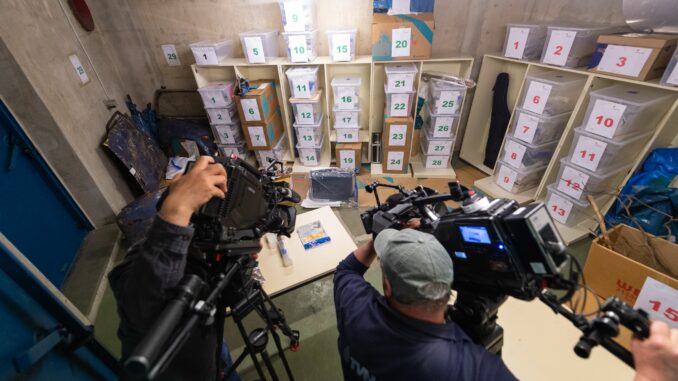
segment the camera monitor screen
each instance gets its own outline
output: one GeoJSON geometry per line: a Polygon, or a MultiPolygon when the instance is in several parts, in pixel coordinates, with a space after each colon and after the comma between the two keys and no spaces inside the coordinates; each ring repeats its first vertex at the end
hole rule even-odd
{"type": "Polygon", "coordinates": [[[491,244],[491,240],[488,232],[486,227],[482,226],[459,226],[463,240],[467,243],[478,244],[491,244]]]}

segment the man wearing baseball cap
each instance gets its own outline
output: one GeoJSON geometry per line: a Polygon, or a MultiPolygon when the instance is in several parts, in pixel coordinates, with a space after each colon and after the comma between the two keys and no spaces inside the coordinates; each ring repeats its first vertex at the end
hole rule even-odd
{"type": "Polygon", "coordinates": [[[446,321],[445,316],[454,275],[452,262],[448,253],[434,236],[412,229],[397,230],[387,229],[379,234],[375,241],[361,246],[338,265],[334,279],[334,294],[339,334],[338,343],[345,380],[516,380],[498,356],[473,343],[455,322],[446,321]],[[382,268],[384,296],[380,295],[363,277],[375,256],[379,256],[382,268]]]}

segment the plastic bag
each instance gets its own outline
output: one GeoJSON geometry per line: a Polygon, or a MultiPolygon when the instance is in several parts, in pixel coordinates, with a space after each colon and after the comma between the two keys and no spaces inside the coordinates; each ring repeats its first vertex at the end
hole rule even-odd
{"type": "Polygon", "coordinates": [[[310,171],[307,176],[309,186],[307,197],[302,204],[303,207],[315,208],[327,205],[335,207],[341,206],[356,207],[358,195],[356,177],[355,172],[349,169],[333,168],[318,168],[310,171]]]}

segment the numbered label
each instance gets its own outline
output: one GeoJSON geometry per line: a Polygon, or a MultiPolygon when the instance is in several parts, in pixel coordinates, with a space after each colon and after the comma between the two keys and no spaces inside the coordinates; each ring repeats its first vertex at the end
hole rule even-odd
{"type": "Polygon", "coordinates": [[[293,86],[293,92],[295,98],[311,98],[311,83],[309,79],[301,78],[294,81],[293,86]]]}
{"type": "Polygon", "coordinates": [[[333,47],[332,56],[334,61],[351,61],[351,40],[350,42],[351,34],[336,34],[332,35],[332,43],[333,47]]]}
{"type": "Polygon", "coordinates": [[[288,37],[288,47],[290,51],[290,57],[292,62],[309,62],[309,55],[306,36],[302,35],[292,35],[288,37]]]}
{"type": "Polygon", "coordinates": [[[390,116],[395,117],[403,117],[408,116],[409,110],[409,98],[410,98],[409,94],[391,94],[390,116]]]}
{"type": "Polygon", "coordinates": [[[355,152],[354,150],[341,150],[339,151],[340,157],[339,156],[340,167],[343,168],[350,169],[352,170],[356,168],[357,164],[355,152]]]}
{"type": "Polygon", "coordinates": [[[219,63],[218,58],[214,49],[207,47],[194,47],[192,49],[196,63],[196,64],[201,65],[216,65],[219,63]]]}
{"type": "Polygon", "coordinates": [[[260,116],[258,104],[256,99],[241,99],[240,102],[243,114],[246,121],[261,121],[261,116],[260,116]]]}
{"type": "Polygon", "coordinates": [[[227,124],[233,122],[231,115],[228,109],[216,108],[212,109],[208,108],[206,110],[208,114],[211,123],[216,124],[227,124]]]}
{"type": "Polygon", "coordinates": [[[317,146],[319,142],[316,142],[315,135],[314,133],[315,129],[311,128],[298,128],[298,133],[299,145],[305,147],[312,147],[317,146]]]}
{"type": "Polygon", "coordinates": [[[673,85],[678,86],[678,64],[676,65],[675,65],[672,71],[667,78],[666,82],[669,84],[673,85]]]}
{"type": "Polygon", "coordinates": [[[522,163],[527,147],[523,145],[513,141],[507,140],[504,147],[504,160],[510,165],[516,168],[522,168],[524,167],[522,163]]]}
{"type": "Polygon", "coordinates": [[[350,143],[359,141],[359,128],[336,128],[337,138],[337,142],[342,143],[350,143]]]}
{"type": "Polygon", "coordinates": [[[457,101],[459,97],[459,92],[453,91],[441,91],[439,99],[436,102],[435,107],[438,114],[443,114],[447,115],[456,113],[458,109],[457,101]]]}
{"type": "Polygon", "coordinates": [[[510,28],[509,31],[506,48],[504,55],[510,58],[522,59],[524,52],[527,40],[529,33],[529,28],[510,28]]]}
{"type": "Polygon", "coordinates": [[[411,28],[400,28],[392,30],[392,40],[391,57],[406,57],[410,56],[411,34],[411,28]]]}
{"type": "Polygon", "coordinates": [[[552,89],[551,85],[543,83],[536,81],[531,81],[527,91],[523,106],[527,110],[539,114],[543,113],[552,89]]]}
{"type": "Polygon", "coordinates": [[[313,110],[313,106],[310,104],[296,104],[296,108],[297,112],[296,119],[297,124],[304,125],[310,125],[315,124],[313,110]]]}
{"type": "Polygon", "coordinates": [[[544,54],[543,62],[549,64],[560,66],[564,66],[566,63],[576,35],[576,31],[570,31],[556,30],[551,32],[551,36],[547,45],[546,51],[544,54]]]}
{"type": "Polygon", "coordinates": [[[547,207],[553,219],[561,223],[565,224],[571,213],[573,207],[573,203],[565,198],[555,193],[551,193],[551,194],[547,202],[547,207]]]}
{"type": "Polygon", "coordinates": [[[301,160],[304,164],[306,166],[317,166],[318,164],[318,160],[319,160],[316,153],[318,151],[315,149],[300,149],[301,160]]]}
{"type": "Polygon", "coordinates": [[[504,165],[502,165],[497,174],[496,184],[507,191],[512,192],[516,180],[518,175],[518,173],[512,169],[504,165]]]}
{"type": "Polygon", "coordinates": [[[171,44],[167,44],[165,45],[161,45],[164,57],[169,67],[170,66],[180,66],[181,64],[177,52],[175,45],[171,44]]]}
{"type": "Polygon", "coordinates": [[[433,126],[433,137],[438,138],[448,138],[452,136],[452,129],[454,118],[452,117],[436,117],[433,126]]]}
{"type": "Polygon", "coordinates": [[[597,69],[599,71],[634,77],[638,77],[653,51],[649,48],[642,48],[614,45],[608,45],[605,50],[597,69]]]}
{"type": "Polygon", "coordinates": [[[590,176],[582,172],[568,166],[565,166],[562,174],[558,182],[557,187],[558,190],[576,199],[580,199],[584,191],[589,180],[590,176]]]}
{"type": "Polygon", "coordinates": [[[347,112],[335,111],[335,127],[339,128],[352,127],[359,127],[358,120],[358,112],[347,112]]]}
{"type": "Polygon", "coordinates": [[[446,156],[427,156],[426,159],[425,167],[427,168],[434,169],[446,168],[447,166],[447,161],[448,157],[446,156]]]}
{"type": "Polygon", "coordinates": [[[402,171],[404,167],[404,162],[405,152],[389,151],[387,155],[387,170],[392,171],[402,171]]]}
{"type": "Polygon", "coordinates": [[[535,135],[539,122],[539,118],[533,116],[526,113],[521,113],[518,117],[513,136],[518,139],[528,143],[532,143],[534,139],[535,135]]]}
{"type": "Polygon", "coordinates": [[[390,74],[388,77],[387,88],[389,92],[394,92],[411,91],[413,86],[412,79],[412,75],[398,74],[390,74]]]}
{"type": "Polygon", "coordinates": [[[625,105],[600,99],[595,102],[585,127],[586,131],[609,138],[613,137],[621,121],[627,106],[625,105]]]}
{"type": "Polygon", "coordinates": [[[346,110],[349,109],[357,109],[359,100],[358,96],[352,87],[350,88],[339,88],[337,91],[337,99],[335,99],[335,103],[338,109],[346,110]]]}
{"type": "Polygon", "coordinates": [[[452,140],[429,140],[429,142],[426,154],[431,155],[448,155],[451,151],[452,145],[454,141],[452,140]]]}
{"type": "Polygon", "coordinates": [[[265,63],[266,61],[265,55],[264,53],[262,39],[259,37],[245,37],[244,40],[246,48],[246,53],[249,63],[265,63]]]}
{"type": "Polygon", "coordinates": [[[303,4],[301,1],[284,1],[285,21],[285,30],[289,32],[301,32],[305,31],[305,28],[303,4]]]}
{"type": "Polygon", "coordinates": [[[68,57],[76,73],[82,84],[85,84],[89,82],[89,78],[86,72],[77,55],[76,56],[75,54],[68,57]]]}
{"type": "Polygon", "coordinates": [[[678,329],[678,290],[673,288],[650,277],[647,277],[633,308],[640,308],[648,312],[650,319],[655,320],[660,320],[665,322],[673,329],[678,329]]]}
{"type": "Polygon", "coordinates": [[[390,146],[405,146],[407,138],[407,125],[391,125],[389,129],[388,144],[390,146]]]}
{"type": "Polygon", "coordinates": [[[598,168],[599,164],[607,146],[607,143],[585,136],[580,136],[576,145],[573,155],[570,159],[571,162],[584,168],[594,171],[598,168]]]}
{"type": "Polygon", "coordinates": [[[249,134],[252,147],[264,147],[268,146],[268,145],[264,131],[264,127],[256,126],[249,126],[248,129],[249,134]]]}

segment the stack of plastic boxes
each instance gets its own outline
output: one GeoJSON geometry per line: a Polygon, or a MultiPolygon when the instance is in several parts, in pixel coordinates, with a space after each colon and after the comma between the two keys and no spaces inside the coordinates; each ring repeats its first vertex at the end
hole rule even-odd
{"type": "Polygon", "coordinates": [[[385,95],[384,126],[389,126],[389,131],[383,131],[382,138],[382,146],[384,147],[382,163],[382,172],[387,173],[408,173],[411,148],[411,139],[407,140],[407,136],[411,136],[413,128],[412,110],[416,101],[415,80],[418,71],[414,63],[404,63],[402,64],[389,64],[385,65],[386,82],[384,86],[385,95]],[[391,126],[405,127],[406,131],[390,132],[391,126]],[[391,138],[394,133],[398,139],[391,138]]]}
{"type": "Polygon", "coordinates": [[[540,74],[528,76],[522,98],[521,107],[518,107],[513,119],[513,124],[507,135],[495,175],[495,181],[498,186],[512,193],[520,193],[535,187],[539,184],[557,146],[559,140],[567,124],[568,120],[585,82],[585,78],[579,75],[559,72],[546,72],[540,74]]]}
{"type": "Polygon", "coordinates": [[[294,117],[293,127],[297,138],[296,146],[300,160],[304,166],[319,166],[324,137],[323,126],[322,89],[318,89],[318,67],[295,67],[287,70],[286,72],[292,97],[289,100],[292,106],[294,117]]]}
{"type": "Polygon", "coordinates": [[[546,200],[549,211],[555,220],[568,226],[576,225],[591,215],[591,209],[586,195],[597,197],[615,193],[620,181],[627,173],[640,152],[652,135],[653,129],[670,105],[671,96],[657,89],[641,88],[625,84],[619,84],[591,92],[587,112],[583,120],[585,124],[575,129],[571,148],[568,157],[561,159],[559,172],[556,182],[548,186],[546,200]]]}
{"type": "Polygon", "coordinates": [[[456,83],[432,78],[429,87],[430,93],[427,101],[428,117],[423,129],[421,139],[421,150],[425,168],[439,169],[448,167],[457,133],[457,128],[459,123],[462,103],[466,93],[466,86],[456,83]]]}
{"type": "Polygon", "coordinates": [[[211,82],[207,86],[197,89],[203,101],[205,108],[219,152],[223,156],[230,156],[234,154],[242,158],[247,158],[248,152],[245,146],[244,141],[236,108],[234,101],[234,82],[211,82]]]}
{"type": "Polygon", "coordinates": [[[316,23],[315,10],[315,5],[313,0],[279,0],[284,30],[283,35],[285,42],[288,59],[292,62],[299,63],[305,63],[312,62],[318,55],[318,32],[315,28],[316,23]]]}
{"type": "Polygon", "coordinates": [[[334,122],[333,126],[335,130],[337,146],[336,151],[340,153],[336,159],[340,167],[347,168],[355,170],[359,168],[361,159],[361,143],[359,134],[360,128],[360,99],[361,77],[353,75],[334,77],[331,83],[333,94],[333,106],[334,122]],[[355,157],[351,158],[348,157],[349,153],[341,154],[346,150],[352,152],[355,157]],[[339,156],[345,156],[343,161],[339,156]]]}

